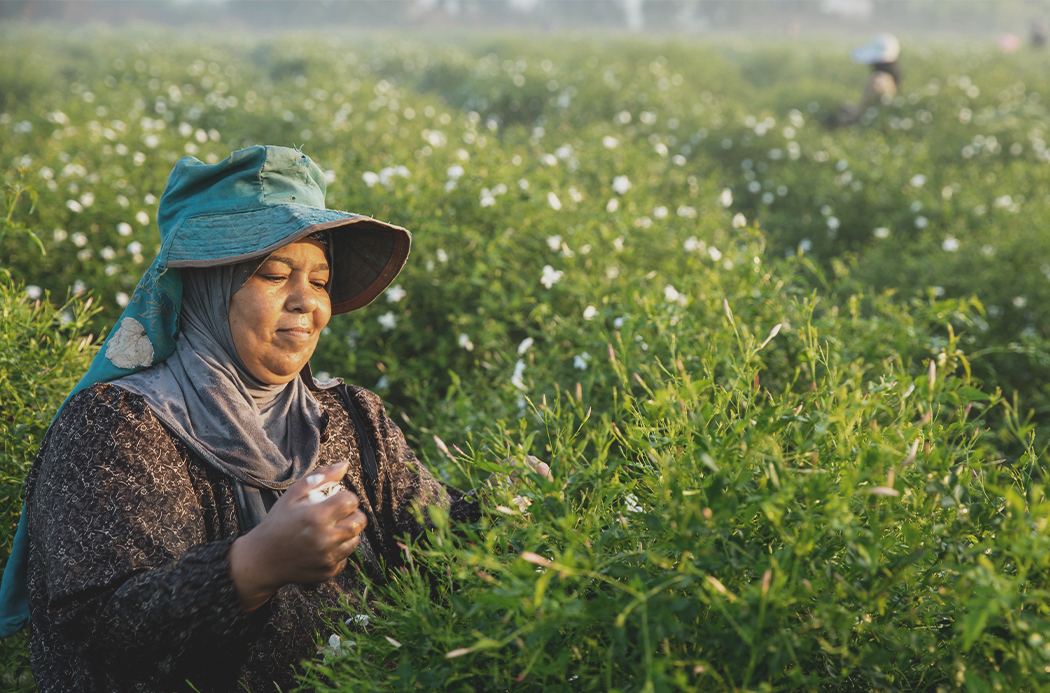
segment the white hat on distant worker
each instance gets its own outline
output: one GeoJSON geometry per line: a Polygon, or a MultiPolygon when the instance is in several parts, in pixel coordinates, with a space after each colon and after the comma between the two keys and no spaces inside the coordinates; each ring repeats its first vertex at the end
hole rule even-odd
{"type": "Polygon", "coordinates": [[[874,37],[867,43],[853,50],[851,56],[853,61],[860,64],[890,63],[896,61],[900,52],[900,41],[891,34],[881,34],[874,37]]]}

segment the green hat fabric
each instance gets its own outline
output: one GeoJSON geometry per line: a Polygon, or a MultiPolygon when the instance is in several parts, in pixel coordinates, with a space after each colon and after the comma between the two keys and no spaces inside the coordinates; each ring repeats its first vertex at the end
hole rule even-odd
{"type": "MultiPolygon", "coordinates": [[[[219,164],[209,165],[189,156],[177,161],[160,202],[157,220],[162,241],[158,255],[141,279],[117,323],[85,374],[66,399],[94,384],[115,380],[167,359],[173,352],[178,333],[182,294],[181,267],[201,267],[231,264],[268,255],[274,250],[319,231],[329,231],[332,266],[331,295],[333,314],[345,313],[367,305],[386,289],[403,267],[410,249],[411,235],[405,229],[364,216],[325,208],[326,179],[324,173],[309,157],[294,148],[257,145],[234,152],[219,164]]],[[[0,588],[0,638],[19,631],[28,621],[27,567],[28,545],[24,508],[0,588]]]]}

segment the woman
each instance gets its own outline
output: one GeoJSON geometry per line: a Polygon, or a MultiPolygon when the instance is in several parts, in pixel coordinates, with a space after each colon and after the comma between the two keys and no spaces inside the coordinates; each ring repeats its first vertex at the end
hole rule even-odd
{"type": "Polygon", "coordinates": [[[871,72],[866,82],[859,105],[843,104],[839,112],[833,116],[829,124],[833,126],[849,125],[859,121],[868,109],[881,103],[886,103],[897,94],[901,77],[899,65],[900,44],[897,38],[890,34],[883,34],[874,37],[871,41],[855,49],[850,56],[855,63],[871,66],[871,72]]]}
{"type": "Polygon", "coordinates": [[[40,691],[254,691],[285,689],[293,683],[295,663],[317,655],[316,644],[324,632],[323,610],[360,595],[360,570],[374,578],[401,560],[397,539],[422,533],[414,506],[441,505],[457,520],[477,518],[476,504],[440,483],[419,463],[376,395],[336,380],[320,382],[311,377],[308,361],[331,314],[357,309],[375,299],[398,274],[409,252],[410,234],[398,227],[324,208],[324,174],[309,158],[292,148],[250,147],[211,167],[189,157],[178,161],[160,203],[161,250],[87,375],[62,407],[40,449],[27,484],[28,583],[32,664],[40,691]]]}

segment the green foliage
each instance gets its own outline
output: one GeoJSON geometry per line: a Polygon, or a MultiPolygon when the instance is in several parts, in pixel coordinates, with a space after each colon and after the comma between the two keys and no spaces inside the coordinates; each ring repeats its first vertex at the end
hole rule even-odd
{"type": "MultiPolygon", "coordinates": [[[[10,271],[0,269],[0,541],[0,556],[6,564],[24,498],[23,482],[45,433],[62,400],[87,368],[95,351],[87,328],[98,309],[91,310],[91,300],[73,299],[60,306],[53,305],[46,294],[39,301],[27,298],[24,286],[12,279],[10,271]]],[[[28,664],[27,635],[23,633],[0,642],[0,677],[4,690],[19,691],[33,690],[28,664]]]]}
{"type": "MultiPolygon", "coordinates": [[[[476,486],[504,455],[534,454],[552,461],[553,483],[531,474],[523,494],[532,502],[523,516],[507,496],[493,493],[480,524],[453,528],[441,512],[431,514],[438,529],[408,551],[411,567],[369,591],[376,598],[367,624],[336,625],[341,653],[315,665],[310,690],[840,690],[1040,690],[1047,682],[1045,566],[1050,546],[1041,505],[1045,484],[1030,477],[1037,451],[1004,468],[986,425],[1000,398],[973,388],[954,337],[930,363],[915,368],[886,345],[924,331],[937,313],[961,320],[961,307],[945,303],[908,313],[888,302],[874,302],[867,316],[823,309],[814,297],[791,295],[795,277],[741,261],[731,271],[680,274],[684,305],[659,286],[613,294],[593,321],[550,319],[529,368],[527,412],[465,435],[454,466],[476,486]],[[593,355],[582,370],[571,366],[571,354],[582,346],[593,355]],[[628,311],[632,317],[617,330],[612,320],[628,311]]],[[[739,259],[751,257],[755,247],[742,247],[739,259]]]]}

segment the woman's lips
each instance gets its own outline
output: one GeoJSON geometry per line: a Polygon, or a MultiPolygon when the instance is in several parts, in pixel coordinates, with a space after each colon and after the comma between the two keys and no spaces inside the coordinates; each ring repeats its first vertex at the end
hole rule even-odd
{"type": "Polygon", "coordinates": [[[278,329],[278,333],[292,339],[297,339],[306,340],[311,338],[313,334],[313,330],[305,327],[293,327],[291,328],[282,328],[278,329]]]}

